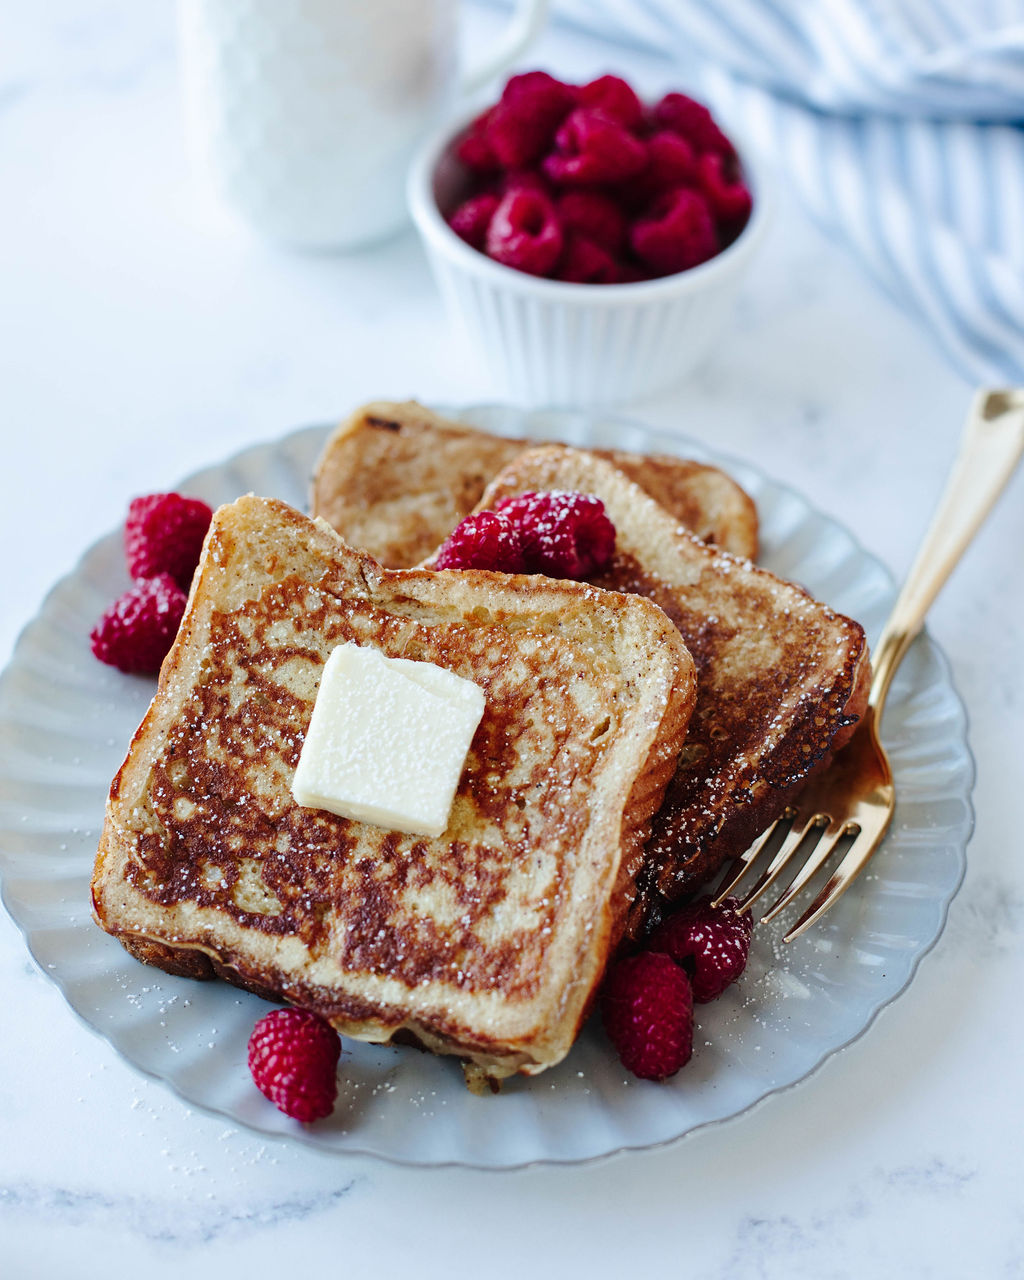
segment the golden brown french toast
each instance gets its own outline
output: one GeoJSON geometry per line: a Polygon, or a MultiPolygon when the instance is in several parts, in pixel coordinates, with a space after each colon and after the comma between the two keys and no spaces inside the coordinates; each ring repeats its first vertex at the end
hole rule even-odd
{"type": "Polygon", "coordinates": [[[110,791],[93,881],[95,915],[132,953],[171,972],[228,981],[317,1011],[346,1035],[375,1042],[410,1036],[433,1051],[459,1055],[493,1076],[538,1072],[560,1060],[572,1044],[629,912],[651,822],[674,770],[695,698],[694,664],[665,614],[647,600],[572,583],[480,572],[390,571],[281,502],[248,496],[215,512],[178,636],[162,667],[157,692],[110,791]],[[295,803],[290,788],[325,660],[344,641],[437,664],[480,685],[487,701],[441,838],[403,835],[295,803]]]}
{"type": "MultiPolygon", "coordinates": [[[[427,557],[478,502],[488,481],[532,442],[495,436],[444,418],[415,403],[374,402],[356,411],[329,439],[316,466],[311,495],[311,514],[324,518],[352,545],[366,550],[382,563],[391,567],[410,567],[427,557]]],[[[596,450],[671,512],[672,516],[699,537],[745,558],[757,558],[757,510],[747,494],[720,469],[666,455],[639,455],[618,450],[596,450]]]]}
{"type": "Polygon", "coordinates": [[[695,889],[741,851],[782,812],[791,797],[848,737],[865,706],[870,673],[867,647],[861,625],[813,600],[803,589],[695,538],[643,490],[606,461],[563,446],[550,446],[521,453],[486,488],[479,509],[526,491],[575,490],[599,496],[616,528],[616,552],[610,567],[590,579],[595,586],[642,594],[659,604],[678,629],[698,668],[697,705],[673,780],[654,823],[643,881],[654,911],[658,898],[671,900],[695,889]]]}

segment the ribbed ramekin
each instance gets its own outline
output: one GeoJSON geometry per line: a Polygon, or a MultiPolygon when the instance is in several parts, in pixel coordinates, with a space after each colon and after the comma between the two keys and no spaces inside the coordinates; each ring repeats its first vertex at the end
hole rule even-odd
{"type": "Polygon", "coordinates": [[[496,393],[524,405],[611,405],[642,398],[671,387],[698,366],[727,326],[735,296],[762,236],[768,213],[764,185],[744,154],[739,157],[753,196],[753,212],[740,236],[713,259],[687,271],[652,281],[615,285],[566,283],[532,276],[501,265],[462,241],[447,225],[443,212],[450,212],[466,194],[467,176],[452,150],[467,120],[439,131],[423,145],[410,170],[407,191],[411,215],[420,234],[450,318],[489,373],[496,393]]]}

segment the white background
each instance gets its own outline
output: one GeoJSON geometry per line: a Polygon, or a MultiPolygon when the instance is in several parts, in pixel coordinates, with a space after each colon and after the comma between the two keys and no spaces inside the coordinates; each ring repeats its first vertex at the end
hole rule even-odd
{"type": "MultiPolygon", "coordinates": [[[[585,1166],[504,1174],[405,1170],[367,1159],[337,1159],[267,1140],[198,1113],[130,1068],[72,1017],[55,988],[34,969],[16,927],[0,914],[0,1273],[6,1277],[177,1276],[195,1266],[226,1277],[276,1275],[303,1265],[332,1274],[733,1277],[1010,1277],[1024,1275],[1020,1077],[1024,862],[1019,824],[1024,477],[1019,475],[934,609],[931,625],[968,708],[978,776],[968,874],[944,935],[911,986],[860,1040],[803,1084],[745,1116],[670,1147],[585,1166]]],[[[355,257],[296,256],[261,243],[223,217],[191,184],[181,137],[172,6],[123,0],[5,1],[0,66],[0,518],[4,549],[0,660],[51,585],[95,538],[119,525],[130,496],[171,486],[185,473],[301,424],[335,419],[370,397],[466,402],[488,398],[486,381],[453,346],[420,249],[410,233],[355,257]]],[[[899,575],[906,570],[948,468],[971,392],[914,320],[897,311],[840,247],[821,238],[781,186],[774,226],[726,337],[706,367],[679,391],[625,410],[657,426],[678,427],[783,478],[833,514],[899,575]]],[[[671,70],[653,59],[553,32],[530,60],[580,79],[613,67],[653,90],[671,81],[671,70]]],[[[469,42],[490,30],[490,17],[475,17],[469,42]]]]}

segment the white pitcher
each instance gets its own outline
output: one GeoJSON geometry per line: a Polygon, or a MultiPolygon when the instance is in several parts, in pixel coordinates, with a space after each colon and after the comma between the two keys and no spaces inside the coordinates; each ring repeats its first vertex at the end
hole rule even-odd
{"type": "Polygon", "coordinates": [[[481,65],[460,76],[457,66],[457,0],[179,0],[182,62],[189,133],[198,163],[226,204],[256,230],[276,240],[308,248],[342,249],[364,244],[394,233],[406,219],[402,183],[419,138],[463,95],[504,70],[536,36],[546,16],[547,0],[522,0],[499,45],[481,65]]]}

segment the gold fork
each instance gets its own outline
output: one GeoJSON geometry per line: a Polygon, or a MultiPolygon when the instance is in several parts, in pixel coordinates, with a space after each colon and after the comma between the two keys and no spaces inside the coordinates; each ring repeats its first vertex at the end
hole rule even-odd
{"type": "Polygon", "coordinates": [[[895,794],[891,766],[879,739],[879,726],[892,678],[923,624],[928,609],[1005,486],[1024,451],[1024,389],[979,392],[973,402],[958,457],[923,543],[876,646],[868,708],[850,741],[827,767],[801,792],[796,802],[741,855],[737,874],[716,894],[716,904],[734,893],[785,822],[793,824],[758,879],[740,900],[740,910],[748,910],[789,867],[798,868],[790,883],[761,919],[766,923],[791,904],[846,838],[854,840],[816,897],[784,936],[785,943],[794,939],[822,917],[854,881],[879,846],[894,812],[895,794]],[[795,856],[801,848],[806,852],[802,866],[795,856]]]}

